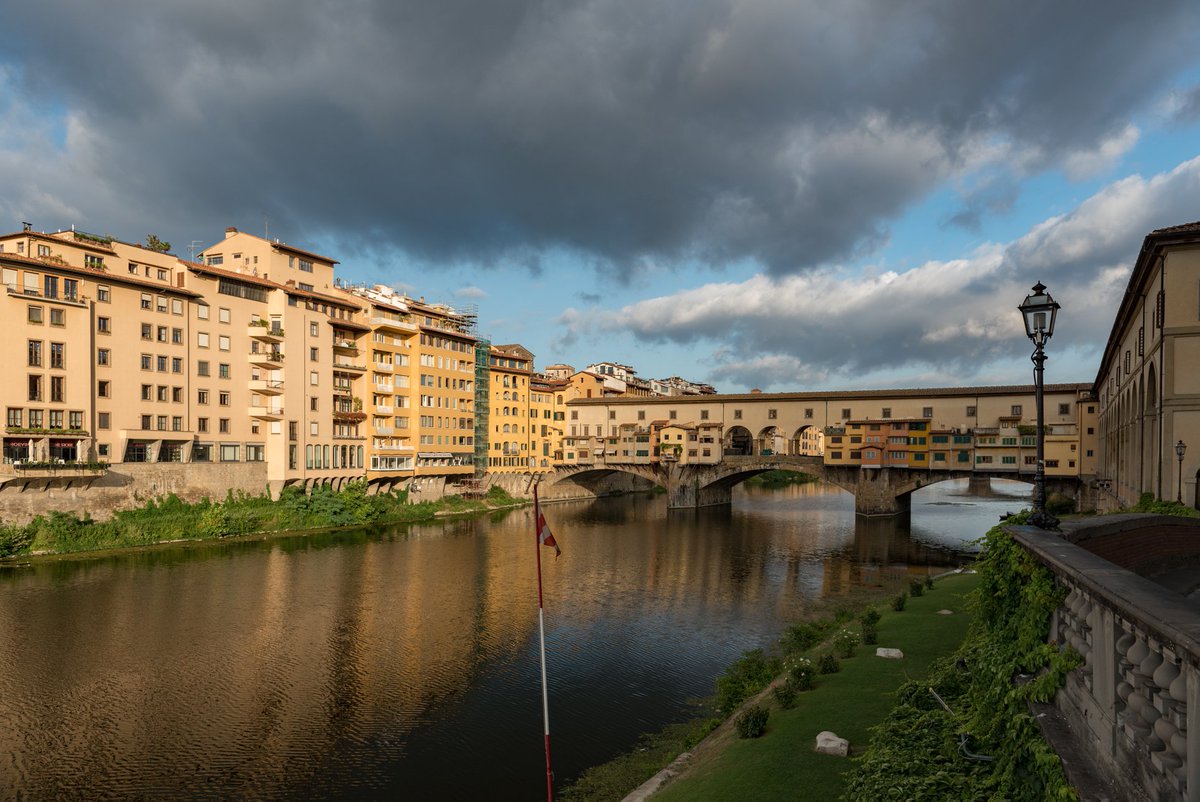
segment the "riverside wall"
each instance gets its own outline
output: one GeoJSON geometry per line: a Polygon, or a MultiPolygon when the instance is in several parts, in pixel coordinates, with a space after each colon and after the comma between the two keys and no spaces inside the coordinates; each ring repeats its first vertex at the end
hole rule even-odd
{"type": "Polygon", "coordinates": [[[267,491],[266,463],[121,463],[98,477],[82,476],[45,477],[25,480],[11,480],[0,486],[0,522],[7,524],[25,524],[38,515],[56,511],[89,514],[96,520],[107,520],[117,511],[143,506],[146,502],[173,493],[183,501],[194,503],[206,498],[221,501],[229,492],[262,495],[267,491]]]}

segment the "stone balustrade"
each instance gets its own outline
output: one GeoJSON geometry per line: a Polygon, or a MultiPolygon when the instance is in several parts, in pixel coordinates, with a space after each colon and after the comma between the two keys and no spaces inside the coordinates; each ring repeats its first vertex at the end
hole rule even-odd
{"type": "Polygon", "coordinates": [[[1071,673],[1054,701],[1082,742],[1080,748],[1097,759],[1108,780],[1133,798],[1200,800],[1200,605],[1173,590],[1099,556],[1091,550],[1115,554],[1114,544],[1142,541],[1146,546],[1129,552],[1140,565],[1162,565],[1164,555],[1151,554],[1159,543],[1170,542],[1174,569],[1187,568],[1180,544],[1189,539],[1192,556],[1200,559],[1200,520],[1166,519],[1162,516],[1120,516],[1120,522],[1102,518],[1073,527],[1062,537],[1030,527],[1012,527],[1013,537],[1051,570],[1067,594],[1053,618],[1048,639],[1075,650],[1083,657],[1083,665],[1071,673]],[[1180,527],[1191,532],[1191,538],[1179,538],[1180,527]]]}

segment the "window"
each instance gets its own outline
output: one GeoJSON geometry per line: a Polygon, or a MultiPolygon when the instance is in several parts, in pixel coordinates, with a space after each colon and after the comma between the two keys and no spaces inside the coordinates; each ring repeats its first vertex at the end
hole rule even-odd
{"type": "Polygon", "coordinates": [[[218,422],[218,429],[219,433],[229,433],[230,427],[230,419],[226,418],[220,418],[218,422]]]}
{"type": "Polygon", "coordinates": [[[208,320],[210,315],[210,309],[208,305],[204,304],[198,304],[196,308],[197,314],[197,318],[201,320],[208,320]]]}
{"type": "Polygon", "coordinates": [[[1070,415],[1070,403],[1060,403],[1058,406],[1059,415],[1070,415]]]}
{"type": "Polygon", "coordinates": [[[64,402],[64,396],[65,378],[61,376],[50,376],[50,402],[64,402]]]}
{"type": "Polygon", "coordinates": [[[140,366],[142,370],[152,370],[153,359],[152,355],[146,354],[140,354],[140,366]]]}
{"type": "Polygon", "coordinates": [[[172,402],[179,403],[183,402],[183,387],[172,387],[172,402]]]}
{"type": "Polygon", "coordinates": [[[742,419],[742,409],[734,409],[733,414],[734,419],[742,419]]]}
{"type": "Polygon", "coordinates": [[[163,355],[159,355],[156,359],[156,366],[158,372],[167,372],[168,368],[168,358],[163,355]]]}
{"type": "Polygon", "coordinates": [[[221,462],[233,462],[238,461],[239,444],[223,444],[219,445],[219,458],[221,462]]]}
{"type": "Polygon", "coordinates": [[[156,274],[158,280],[163,281],[167,281],[167,270],[159,268],[156,274]]]}
{"type": "Polygon", "coordinates": [[[769,408],[768,411],[768,419],[778,419],[777,409],[769,408]]]}
{"type": "Polygon", "coordinates": [[[209,391],[205,389],[200,389],[197,393],[197,400],[198,404],[205,405],[209,404],[209,391]]]}
{"type": "Polygon", "coordinates": [[[1131,352],[1128,350],[1126,350],[1124,356],[1124,372],[1128,375],[1131,371],[1131,352]]]}
{"type": "Polygon", "coordinates": [[[156,338],[158,342],[164,342],[164,343],[168,341],[168,327],[164,326],[158,326],[156,333],[156,338]]]}
{"type": "Polygon", "coordinates": [[[151,324],[147,323],[142,323],[140,327],[141,339],[146,340],[153,340],[153,328],[151,324]]]}
{"type": "Polygon", "coordinates": [[[109,287],[100,284],[97,288],[97,298],[98,302],[107,303],[111,302],[111,291],[109,287]]]}
{"type": "Polygon", "coordinates": [[[930,406],[926,406],[922,408],[922,418],[933,418],[933,408],[930,406]]]}
{"type": "Polygon", "coordinates": [[[1137,352],[1139,357],[1142,357],[1144,354],[1144,326],[1139,327],[1138,335],[1138,339],[1137,352]]]}
{"type": "Polygon", "coordinates": [[[314,386],[319,384],[319,373],[313,370],[310,374],[310,385],[314,386]]]}
{"type": "Polygon", "coordinates": [[[197,419],[197,432],[204,433],[208,432],[209,420],[207,417],[201,417],[197,419]]]}
{"type": "Polygon", "coordinates": [[[319,361],[319,349],[315,347],[310,347],[310,361],[319,361]]]}
{"type": "Polygon", "coordinates": [[[977,413],[977,407],[969,404],[966,408],[966,417],[976,417],[977,413]]]}
{"type": "Polygon", "coordinates": [[[41,401],[43,396],[42,376],[38,375],[28,375],[28,400],[33,401],[41,401]]]}
{"type": "Polygon", "coordinates": [[[107,334],[111,332],[111,322],[109,317],[97,317],[97,329],[99,333],[107,334]]]}
{"type": "Polygon", "coordinates": [[[97,365],[102,366],[109,366],[111,363],[111,354],[109,349],[103,348],[99,348],[97,351],[97,365]]]}
{"type": "Polygon", "coordinates": [[[144,310],[152,310],[152,295],[144,293],[140,297],[140,308],[144,310]]]}
{"type": "Polygon", "coordinates": [[[299,262],[299,269],[304,272],[313,272],[313,264],[310,260],[300,259],[299,262]]]}
{"type": "Polygon", "coordinates": [[[1011,405],[1011,417],[1020,417],[1022,414],[1022,405],[1011,405]]]}
{"type": "Polygon", "coordinates": [[[65,326],[65,311],[61,309],[51,308],[50,311],[50,325],[60,327],[65,326]]]}
{"type": "Polygon", "coordinates": [[[50,345],[50,367],[56,369],[65,369],[65,344],[52,342],[50,345]]]}
{"type": "Polygon", "coordinates": [[[171,333],[171,341],[175,344],[183,344],[183,330],[180,328],[172,328],[171,333]]]}
{"type": "Polygon", "coordinates": [[[812,419],[814,416],[814,408],[805,408],[804,413],[804,419],[812,419]]]}
{"type": "Polygon", "coordinates": [[[29,340],[27,344],[27,365],[34,367],[42,367],[42,342],[38,340],[29,340]]]}
{"type": "Polygon", "coordinates": [[[110,413],[106,412],[100,412],[97,416],[97,427],[103,430],[107,430],[111,428],[111,420],[110,413]]]}
{"type": "Polygon", "coordinates": [[[260,444],[247,444],[245,448],[245,458],[247,462],[255,462],[264,461],[264,446],[260,444]]]}
{"type": "Polygon", "coordinates": [[[222,379],[229,379],[231,376],[231,371],[230,364],[226,363],[219,363],[218,368],[218,376],[222,379]]]}
{"type": "Polygon", "coordinates": [[[231,342],[230,337],[223,335],[219,336],[219,350],[224,351],[230,351],[231,347],[231,342]]]}
{"type": "Polygon", "coordinates": [[[50,299],[54,299],[58,298],[58,278],[54,276],[47,276],[44,277],[44,297],[50,299]]]}
{"type": "Polygon", "coordinates": [[[206,332],[198,332],[197,337],[197,343],[198,347],[203,348],[209,348],[209,334],[206,332]]]}
{"type": "Polygon", "coordinates": [[[218,313],[218,319],[220,323],[228,324],[231,320],[231,310],[228,308],[219,308],[218,313]]]}
{"type": "Polygon", "coordinates": [[[219,405],[224,406],[230,406],[231,395],[229,391],[221,391],[218,395],[218,401],[219,405]]]}
{"type": "Polygon", "coordinates": [[[171,361],[173,373],[183,373],[183,362],[182,358],[174,357],[171,361]]]}
{"type": "Polygon", "coordinates": [[[183,315],[183,302],[179,299],[171,299],[172,314],[177,315],[183,315]]]}
{"type": "Polygon", "coordinates": [[[27,322],[33,324],[41,324],[43,321],[43,310],[42,306],[30,305],[27,308],[27,322]]]}
{"type": "Polygon", "coordinates": [[[709,410],[700,410],[700,420],[709,420],[709,410]]]}
{"type": "Polygon", "coordinates": [[[107,380],[99,380],[97,384],[97,393],[98,397],[106,398],[111,397],[111,382],[107,380]]]}
{"type": "Polygon", "coordinates": [[[310,322],[310,336],[317,337],[320,333],[319,324],[316,322],[310,322]]]}

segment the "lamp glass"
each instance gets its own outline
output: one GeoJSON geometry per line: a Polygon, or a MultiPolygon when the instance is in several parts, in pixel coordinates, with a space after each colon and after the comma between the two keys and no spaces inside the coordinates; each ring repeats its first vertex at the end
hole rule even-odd
{"type": "Polygon", "coordinates": [[[1187,447],[1185,443],[1181,440],[1175,445],[1175,451],[1179,460],[1182,461],[1184,457],[1187,447]]]}
{"type": "Polygon", "coordinates": [[[1033,287],[1031,292],[1020,305],[1019,308],[1023,315],[1027,336],[1032,340],[1039,340],[1043,341],[1052,337],[1057,312],[1060,307],[1049,294],[1045,292],[1046,288],[1040,282],[1033,287]]]}

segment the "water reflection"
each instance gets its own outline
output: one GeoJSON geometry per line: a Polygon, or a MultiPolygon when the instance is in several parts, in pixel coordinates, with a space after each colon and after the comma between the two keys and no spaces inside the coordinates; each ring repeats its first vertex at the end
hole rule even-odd
{"type": "MultiPolygon", "coordinates": [[[[421,526],[163,549],[33,565],[0,574],[0,787],[31,798],[158,796],[280,798],[457,795],[470,798],[532,798],[543,786],[532,513],[521,509],[506,515],[421,526]]],[[[959,564],[965,540],[979,536],[1010,498],[963,502],[952,486],[914,506],[914,525],[899,528],[891,521],[855,519],[851,497],[829,487],[806,485],[775,491],[738,490],[732,509],[667,513],[663,497],[636,497],[548,507],[546,512],[565,555],[544,561],[548,651],[556,768],[562,780],[629,747],[640,733],[688,715],[690,699],[710,693],[715,675],[744,649],[759,646],[819,599],[959,564]]]]}

